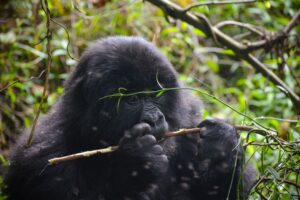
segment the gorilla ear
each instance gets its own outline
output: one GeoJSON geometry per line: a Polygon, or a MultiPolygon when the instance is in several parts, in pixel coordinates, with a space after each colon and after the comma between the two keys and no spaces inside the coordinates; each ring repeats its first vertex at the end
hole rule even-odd
{"type": "Polygon", "coordinates": [[[83,55],[80,59],[77,65],[74,70],[70,75],[66,81],[65,80],[64,86],[65,90],[65,94],[69,93],[73,91],[74,91],[74,93],[78,94],[79,91],[82,91],[82,88],[84,84],[84,82],[86,78],[86,73],[88,64],[88,60],[87,56],[83,55]]]}
{"type": "Polygon", "coordinates": [[[64,96],[67,98],[74,98],[74,100],[79,99],[83,99],[84,93],[83,89],[85,80],[86,80],[86,74],[85,74],[87,63],[80,60],[78,64],[74,70],[67,79],[64,84],[64,96]]]}
{"type": "Polygon", "coordinates": [[[66,81],[64,85],[65,90],[65,94],[66,93],[72,92],[78,90],[76,91],[82,90],[82,86],[85,78],[84,74],[80,75],[80,74],[78,75],[75,70],[66,81]]]}

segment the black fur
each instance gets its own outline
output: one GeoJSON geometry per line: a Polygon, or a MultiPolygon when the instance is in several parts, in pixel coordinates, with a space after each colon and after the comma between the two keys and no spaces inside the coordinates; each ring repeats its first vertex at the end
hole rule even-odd
{"type": "Polygon", "coordinates": [[[111,37],[98,41],[91,45],[81,58],[77,67],[66,82],[65,92],[47,116],[39,121],[33,143],[30,147],[26,147],[27,136],[20,140],[12,156],[11,163],[6,179],[8,193],[13,200],[95,200],[102,199],[109,200],[136,199],[173,200],[226,199],[227,195],[232,199],[246,196],[250,188],[251,180],[249,171],[242,173],[242,155],[235,129],[226,123],[216,120],[205,120],[198,126],[207,128],[202,134],[171,138],[161,140],[162,133],[185,128],[196,127],[200,121],[201,103],[184,90],[175,90],[167,92],[158,98],[153,94],[144,94],[119,98],[100,98],[120,91],[130,93],[141,91],[158,90],[161,86],[165,88],[180,87],[174,70],[171,64],[157,49],[154,45],[138,37],[111,37]],[[47,159],[118,144],[121,148],[113,153],[75,160],[47,167],[47,159]]]}

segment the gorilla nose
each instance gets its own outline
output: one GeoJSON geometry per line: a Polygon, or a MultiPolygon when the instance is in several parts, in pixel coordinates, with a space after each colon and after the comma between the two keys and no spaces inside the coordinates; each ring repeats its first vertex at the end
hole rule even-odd
{"type": "Polygon", "coordinates": [[[162,125],[165,119],[164,118],[163,114],[159,112],[160,113],[147,113],[143,115],[141,121],[146,123],[150,125],[153,129],[154,128],[158,127],[162,125]]]}
{"type": "Polygon", "coordinates": [[[168,127],[167,123],[163,114],[159,111],[157,112],[147,112],[142,115],[141,122],[144,122],[150,125],[151,127],[151,129],[150,134],[154,135],[157,138],[161,138],[162,134],[167,131],[168,127]]]}

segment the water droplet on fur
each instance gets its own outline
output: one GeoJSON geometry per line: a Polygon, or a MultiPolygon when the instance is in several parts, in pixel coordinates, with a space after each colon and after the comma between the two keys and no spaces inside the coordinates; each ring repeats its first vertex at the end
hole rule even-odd
{"type": "Polygon", "coordinates": [[[181,183],[180,186],[182,189],[186,191],[187,190],[189,190],[190,186],[186,183],[181,183]]]}
{"type": "Polygon", "coordinates": [[[189,162],[188,165],[188,169],[190,170],[194,170],[194,167],[193,163],[189,162]]]}
{"type": "Polygon", "coordinates": [[[98,129],[98,127],[97,126],[93,126],[92,129],[93,131],[97,131],[98,129]]]}
{"type": "Polygon", "coordinates": [[[132,177],[136,177],[138,174],[138,172],[136,171],[132,171],[131,175],[132,177]]]}
{"type": "Polygon", "coordinates": [[[178,164],[177,167],[178,169],[182,169],[183,168],[181,164],[178,164]]]}

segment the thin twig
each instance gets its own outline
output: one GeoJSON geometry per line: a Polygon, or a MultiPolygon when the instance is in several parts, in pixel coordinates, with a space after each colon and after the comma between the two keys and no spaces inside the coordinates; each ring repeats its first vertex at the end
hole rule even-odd
{"type": "Polygon", "coordinates": [[[257,0],[227,0],[223,1],[214,1],[206,2],[196,3],[189,6],[183,9],[182,12],[187,12],[194,8],[202,6],[219,5],[231,4],[248,3],[252,3],[256,1],[257,0]]]}
{"type": "Polygon", "coordinates": [[[227,20],[229,21],[224,21],[220,22],[214,26],[218,28],[220,28],[218,29],[225,27],[223,26],[227,26],[231,25],[232,27],[232,25],[244,28],[249,30],[254,33],[255,33],[260,36],[264,36],[266,34],[260,30],[262,28],[259,28],[247,23],[237,22],[239,21],[227,20]]]}
{"type": "MultiPolygon", "coordinates": [[[[291,185],[295,187],[300,189],[300,185],[297,184],[291,181],[287,180],[278,179],[277,181],[279,181],[286,184],[291,185]]],[[[263,175],[260,179],[259,183],[267,181],[274,180],[272,179],[264,176],[263,175]]]]}
{"type": "Polygon", "coordinates": [[[293,28],[298,25],[299,25],[300,13],[300,9],[296,14],[291,20],[288,24],[282,31],[278,31],[277,33],[270,33],[267,35],[265,35],[271,38],[269,39],[264,39],[259,41],[253,42],[247,45],[247,51],[250,52],[257,49],[264,48],[273,44],[275,44],[279,41],[284,39],[288,37],[288,35],[293,28]]]}
{"type": "MultiPolygon", "coordinates": [[[[68,161],[75,160],[82,158],[93,156],[98,154],[102,154],[111,153],[119,149],[119,146],[110,146],[110,147],[99,149],[87,151],[82,152],[65,156],[53,158],[48,160],[49,164],[53,165],[56,164],[68,161]]],[[[206,128],[190,128],[188,129],[181,129],[177,131],[172,132],[168,132],[164,134],[163,138],[167,138],[171,137],[182,136],[189,134],[192,134],[199,133],[205,129],[206,128]]],[[[245,126],[236,126],[234,127],[238,130],[245,131],[249,131],[254,129],[253,127],[245,126]]]]}
{"type": "Polygon", "coordinates": [[[288,34],[295,26],[300,24],[299,22],[300,16],[300,10],[299,10],[288,24],[284,29],[283,32],[286,34],[288,34]]]}
{"type": "Polygon", "coordinates": [[[46,70],[42,70],[38,76],[33,76],[31,77],[27,80],[21,80],[19,79],[12,82],[8,84],[2,88],[1,87],[0,92],[2,92],[8,88],[13,86],[18,83],[23,83],[31,81],[36,79],[40,79],[46,70]]]}
{"type": "Polygon", "coordinates": [[[99,149],[88,151],[86,151],[74,154],[68,155],[66,156],[49,159],[48,161],[51,165],[56,164],[63,162],[80,159],[80,158],[89,157],[98,154],[102,154],[111,153],[115,151],[120,147],[118,146],[110,146],[110,147],[99,149]]]}
{"type": "Polygon", "coordinates": [[[296,119],[285,119],[274,117],[269,117],[262,116],[254,118],[256,120],[274,120],[283,122],[296,123],[297,123],[299,119],[298,120],[296,119]]]}
{"type": "Polygon", "coordinates": [[[62,24],[55,20],[51,18],[50,18],[52,22],[56,24],[62,28],[63,28],[67,36],[67,42],[68,40],[66,50],[69,57],[74,60],[77,61],[78,61],[80,60],[76,58],[71,55],[70,50],[70,36],[67,28],[62,24]]]}
{"type": "Polygon", "coordinates": [[[101,97],[101,98],[98,99],[101,100],[114,97],[118,97],[118,105],[122,97],[126,97],[131,96],[143,94],[156,94],[154,95],[162,94],[166,92],[180,90],[190,90],[206,96],[220,103],[229,108],[240,115],[243,116],[251,121],[256,125],[264,129],[269,131],[276,132],[276,131],[266,127],[255,120],[251,117],[239,111],[233,107],[222,100],[211,94],[203,91],[199,89],[195,88],[187,87],[178,87],[174,88],[163,88],[158,90],[150,91],[141,91],[130,93],[123,93],[123,91],[126,91],[126,88],[119,88],[117,93],[115,93],[101,97]]]}
{"type": "Polygon", "coordinates": [[[47,43],[46,47],[47,49],[47,55],[48,55],[47,59],[47,63],[46,70],[44,87],[41,100],[35,117],[33,123],[32,127],[27,143],[27,144],[29,147],[32,143],[33,138],[34,134],[38,119],[40,115],[42,107],[47,98],[47,93],[49,86],[49,77],[52,60],[51,51],[51,44],[52,32],[50,29],[50,24],[51,18],[50,11],[48,5],[48,0],[41,0],[41,4],[42,8],[46,15],[47,20],[46,25],[47,31],[46,35],[47,43]]]}

